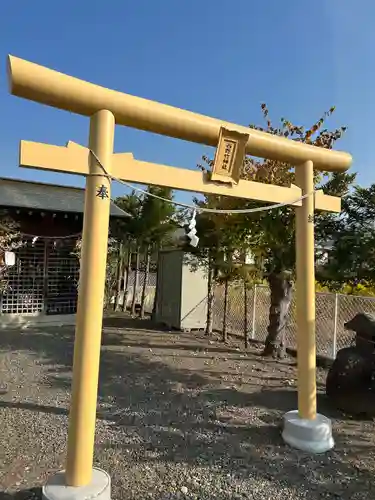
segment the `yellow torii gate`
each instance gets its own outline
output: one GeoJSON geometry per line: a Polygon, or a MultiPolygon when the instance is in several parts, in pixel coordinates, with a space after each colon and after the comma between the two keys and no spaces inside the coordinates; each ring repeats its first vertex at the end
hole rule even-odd
{"type": "Polygon", "coordinates": [[[98,499],[110,499],[110,477],[103,471],[93,468],[93,456],[106,263],[110,200],[110,176],[137,183],[167,186],[175,189],[252,199],[267,202],[292,204],[296,207],[297,329],[298,359],[298,411],[288,412],[284,417],[283,439],[291,445],[312,452],[326,451],[334,446],[329,418],[316,413],[315,291],[314,254],[314,209],[339,212],[341,208],[341,200],[316,191],[314,197],[313,169],[324,171],[346,171],[351,165],[351,156],[343,152],[327,150],[205,116],[101,87],[9,55],[8,66],[10,90],[13,95],[61,109],[90,117],[89,148],[70,142],[65,147],[22,141],[20,145],[20,166],[50,170],[86,176],[86,184],[81,266],[74,353],[72,393],[70,411],[66,470],[51,478],[43,490],[44,498],[65,499],[68,491],[77,499],[91,495],[98,499]],[[115,124],[126,126],[207,145],[218,147],[212,176],[189,170],[135,160],[131,153],[113,154],[115,124]],[[296,166],[296,186],[282,187],[238,179],[238,165],[242,162],[241,152],[248,154],[286,162],[296,166]]]}

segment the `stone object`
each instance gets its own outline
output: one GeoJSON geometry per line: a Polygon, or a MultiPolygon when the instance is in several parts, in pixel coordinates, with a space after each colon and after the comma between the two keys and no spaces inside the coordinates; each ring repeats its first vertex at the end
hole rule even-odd
{"type": "Polygon", "coordinates": [[[375,316],[365,313],[358,313],[349,321],[344,324],[345,329],[354,331],[356,333],[355,338],[355,344],[358,349],[365,355],[370,355],[374,353],[375,341],[375,316]]]}
{"type": "Polygon", "coordinates": [[[59,472],[50,478],[47,483],[43,488],[42,495],[43,500],[86,500],[90,499],[101,500],[111,500],[111,483],[110,476],[105,472],[98,468],[94,468],[91,483],[82,487],[72,487],[66,486],[65,475],[64,471],[59,472]]]}
{"type": "Polygon", "coordinates": [[[323,453],[331,450],[334,446],[334,440],[332,436],[332,428],[330,419],[318,413],[313,421],[299,417],[298,410],[288,411],[284,416],[284,421],[282,437],[285,442],[294,448],[310,453],[323,453]]]}
{"type": "Polygon", "coordinates": [[[375,417],[375,355],[374,351],[375,331],[375,317],[364,313],[360,313],[345,324],[345,328],[355,332],[355,345],[338,351],[336,358],[329,371],[326,381],[326,394],[335,407],[347,414],[354,416],[375,417]]]}

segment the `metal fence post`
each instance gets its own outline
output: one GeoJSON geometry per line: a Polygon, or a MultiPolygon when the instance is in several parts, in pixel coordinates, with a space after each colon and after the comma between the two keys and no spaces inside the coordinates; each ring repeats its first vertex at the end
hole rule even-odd
{"type": "Polygon", "coordinates": [[[251,339],[254,340],[255,340],[255,336],[256,318],[256,310],[257,290],[257,286],[255,283],[253,293],[252,316],[252,324],[251,339]]]}
{"type": "Polygon", "coordinates": [[[333,359],[337,358],[336,357],[337,349],[337,336],[338,316],[338,299],[339,295],[337,292],[335,295],[334,318],[334,323],[333,336],[332,355],[333,359]]]}

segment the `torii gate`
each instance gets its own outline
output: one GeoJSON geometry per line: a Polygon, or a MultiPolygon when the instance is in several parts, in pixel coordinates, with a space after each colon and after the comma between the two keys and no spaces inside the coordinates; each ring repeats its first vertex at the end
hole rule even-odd
{"type": "Polygon", "coordinates": [[[50,170],[86,176],[85,204],[80,279],[74,353],[72,394],[70,409],[66,471],[56,474],[43,489],[44,498],[65,498],[68,490],[78,500],[88,494],[105,499],[110,499],[110,477],[104,472],[93,468],[93,456],[106,263],[110,200],[110,180],[98,163],[98,159],[111,176],[136,183],[166,186],[177,189],[278,203],[290,203],[296,206],[297,329],[298,361],[298,411],[288,412],[284,417],[283,439],[291,445],[312,452],[326,451],[334,446],[329,418],[316,413],[315,291],[314,256],[314,209],[341,212],[341,199],[316,192],[314,197],[313,169],[324,171],[345,171],[350,167],[352,158],[348,153],[327,150],[205,116],[101,87],[9,55],[8,66],[10,90],[13,95],[61,109],[90,117],[89,149],[70,142],[65,147],[22,141],[20,145],[20,166],[50,170]],[[200,172],[134,160],[131,153],[113,153],[115,123],[176,138],[218,147],[212,178],[200,172]],[[296,186],[282,187],[238,179],[238,168],[243,159],[241,152],[248,154],[286,162],[296,166],[296,186]],[[224,150],[230,141],[237,152],[232,156],[224,150]],[[233,163],[231,172],[226,172],[228,160],[233,163]],[[296,203],[292,203],[304,195],[309,195],[296,203]]]}

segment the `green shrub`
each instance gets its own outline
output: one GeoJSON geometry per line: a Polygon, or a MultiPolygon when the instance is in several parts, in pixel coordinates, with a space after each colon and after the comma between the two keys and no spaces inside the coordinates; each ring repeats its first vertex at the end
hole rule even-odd
{"type": "Polygon", "coordinates": [[[331,283],[333,284],[316,282],[316,292],[333,293],[338,293],[346,295],[365,296],[371,297],[375,297],[375,285],[372,283],[364,280],[357,282],[348,282],[343,284],[331,283]]]}

